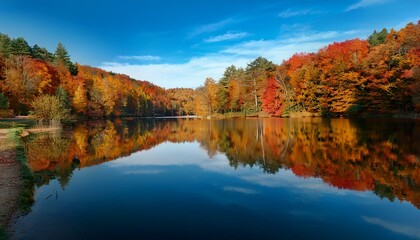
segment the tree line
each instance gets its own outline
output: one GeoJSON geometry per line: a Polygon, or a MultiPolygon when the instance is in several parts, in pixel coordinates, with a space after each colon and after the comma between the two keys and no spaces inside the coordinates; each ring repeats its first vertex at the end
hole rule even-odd
{"type": "MultiPolygon", "coordinates": [[[[196,115],[205,116],[213,116],[219,114],[257,115],[263,113],[267,113],[273,116],[288,116],[299,113],[314,113],[327,116],[378,113],[420,112],[420,21],[416,24],[410,23],[400,30],[390,30],[374,31],[367,40],[355,39],[333,43],[313,53],[297,53],[278,65],[262,57],[258,57],[244,68],[229,65],[220,79],[207,78],[202,86],[195,89],[164,89],[149,82],[136,80],[126,75],[109,72],[100,69],[71,62],[70,56],[64,46],[59,42],[54,53],[36,45],[30,47],[23,37],[13,39],[4,34],[0,34],[0,109],[12,109],[15,114],[25,115],[43,105],[54,102],[60,105],[57,109],[67,109],[69,114],[96,118],[130,116],[196,115]]],[[[67,114],[59,113],[60,119],[67,114]]]]}
{"type": "Polygon", "coordinates": [[[306,112],[327,115],[350,115],[366,113],[387,113],[420,112],[420,21],[416,24],[410,23],[398,31],[393,29],[389,32],[385,29],[379,32],[374,31],[367,40],[355,39],[339,42],[335,42],[313,53],[297,53],[279,65],[274,64],[266,59],[259,57],[250,63],[244,68],[239,68],[233,65],[226,68],[223,77],[216,81],[210,78],[206,79],[203,86],[196,89],[197,113],[201,115],[210,115],[231,112],[257,113],[263,111],[275,116],[287,116],[292,114],[306,112]]]}
{"type": "Polygon", "coordinates": [[[122,74],[117,74],[100,69],[71,62],[70,56],[62,43],[58,43],[57,48],[53,54],[47,50],[36,45],[30,47],[24,38],[11,39],[7,34],[0,34],[0,109],[12,109],[16,115],[26,115],[30,112],[35,112],[34,116],[49,121],[55,119],[59,121],[63,119],[66,112],[76,115],[97,118],[125,116],[145,116],[166,115],[169,111],[169,99],[164,89],[146,81],[139,81],[122,74]],[[54,105],[53,109],[47,108],[48,105],[54,105]],[[66,111],[52,111],[63,109],[66,111]]]}

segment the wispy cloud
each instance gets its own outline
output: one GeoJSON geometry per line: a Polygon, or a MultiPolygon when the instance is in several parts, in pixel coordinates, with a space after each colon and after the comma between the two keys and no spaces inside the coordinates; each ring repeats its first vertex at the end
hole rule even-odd
{"type": "Polygon", "coordinates": [[[346,10],[347,11],[351,11],[357,9],[366,7],[372,5],[376,4],[380,4],[391,1],[392,0],[361,0],[349,6],[346,10]]]}
{"type": "Polygon", "coordinates": [[[239,187],[230,186],[227,186],[223,187],[223,189],[224,191],[235,192],[243,194],[257,194],[258,192],[252,189],[239,187]]]}
{"type": "Polygon", "coordinates": [[[336,38],[343,34],[343,33],[336,31],[326,31],[324,32],[317,32],[306,34],[302,34],[298,36],[292,36],[284,40],[284,42],[289,43],[294,43],[313,42],[318,41],[331,39],[336,38]]]}
{"type": "Polygon", "coordinates": [[[118,56],[119,59],[130,60],[147,61],[160,61],[161,59],[162,58],[158,56],[146,55],[143,55],[139,56],[118,56]]]}
{"type": "Polygon", "coordinates": [[[357,32],[352,30],[348,31],[330,31],[322,32],[308,31],[298,32],[295,35],[288,33],[276,39],[266,40],[263,39],[239,42],[214,53],[192,58],[186,62],[178,63],[131,64],[115,62],[103,62],[100,67],[106,70],[126,74],[134,78],[142,80],[147,80],[165,88],[182,87],[189,87],[194,88],[202,85],[204,81],[207,77],[211,77],[217,80],[221,77],[226,67],[232,64],[239,67],[246,67],[247,63],[253,60],[257,57],[262,56],[278,64],[292,55],[297,52],[313,52],[326,45],[334,41],[338,41],[353,37],[358,37],[357,32]]]}
{"type": "Polygon", "coordinates": [[[237,21],[233,17],[221,21],[209,24],[202,25],[196,28],[191,32],[188,35],[189,38],[193,38],[194,37],[205,33],[209,33],[214,32],[218,30],[222,29],[227,26],[237,21]]]}
{"type": "Polygon", "coordinates": [[[389,29],[391,28],[398,29],[396,30],[403,28],[408,24],[406,23],[416,23],[420,20],[419,19],[418,17],[413,17],[415,18],[407,18],[403,20],[393,24],[386,27],[385,25],[385,27],[389,29]]]}
{"type": "Polygon", "coordinates": [[[287,34],[301,35],[306,34],[313,31],[310,25],[295,23],[293,24],[282,24],[280,27],[280,32],[282,35],[287,34]]]}
{"type": "Polygon", "coordinates": [[[344,195],[350,191],[341,191],[324,183],[321,179],[314,178],[310,178],[303,180],[294,175],[290,170],[285,170],[275,175],[258,174],[243,176],[242,179],[257,185],[273,188],[291,188],[309,191],[314,191],[320,193],[327,193],[331,194],[344,195]]]}
{"type": "Polygon", "coordinates": [[[129,175],[154,175],[166,172],[164,170],[154,169],[148,169],[150,170],[145,169],[143,170],[133,170],[124,172],[124,174],[129,175]]]}
{"type": "Polygon", "coordinates": [[[353,30],[348,30],[343,33],[346,35],[354,35],[359,34],[367,31],[365,30],[355,29],[353,30]]]}
{"type": "Polygon", "coordinates": [[[195,88],[202,84],[207,77],[211,77],[218,79],[223,74],[225,67],[233,64],[237,66],[244,66],[251,59],[226,55],[215,54],[201,57],[195,57],[184,63],[180,63],[172,64],[168,63],[156,64],[130,64],[114,62],[104,62],[100,67],[109,71],[126,74],[136,79],[143,80],[147,80],[165,88],[188,87],[195,88]]]}
{"type": "Polygon", "coordinates": [[[235,192],[245,194],[257,194],[262,193],[264,188],[281,188],[291,190],[299,190],[300,193],[314,195],[315,192],[318,196],[323,194],[344,195],[351,194],[362,198],[371,197],[373,193],[365,192],[357,192],[349,190],[341,190],[324,183],[322,179],[316,178],[309,178],[303,179],[294,175],[292,171],[283,169],[276,174],[265,174],[262,169],[258,169],[247,166],[236,168],[232,168],[225,154],[217,153],[209,160],[208,153],[203,149],[200,151],[193,151],[188,158],[178,157],[173,156],[181,156],[187,150],[191,150],[191,148],[200,148],[200,144],[196,141],[195,142],[177,143],[164,142],[149,150],[145,151],[140,151],[120,160],[106,163],[113,168],[129,169],[134,174],[147,174],[147,170],[155,170],[160,170],[164,171],[165,167],[174,166],[197,166],[206,171],[213,172],[229,176],[233,176],[243,181],[241,186],[229,185],[223,185],[221,186],[224,191],[235,192]]]}
{"type": "Polygon", "coordinates": [[[206,39],[203,41],[209,43],[220,42],[229,40],[240,39],[245,37],[249,34],[245,32],[240,32],[236,33],[232,32],[228,32],[224,34],[212,37],[206,39]]]}
{"type": "Polygon", "coordinates": [[[291,56],[297,52],[313,52],[326,45],[334,39],[338,38],[345,33],[342,32],[334,31],[328,31],[324,32],[316,32],[294,36],[289,36],[286,38],[282,38],[271,40],[254,40],[235,45],[226,49],[222,50],[222,53],[240,56],[245,56],[254,57],[263,56],[271,60],[279,63],[283,60],[291,56]]]}
{"type": "Polygon", "coordinates": [[[420,229],[417,225],[412,226],[404,224],[388,222],[378,218],[368,217],[364,216],[363,218],[366,222],[383,227],[384,228],[393,232],[405,235],[419,239],[420,239],[420,229]]]}
{"type": "Polygon", "coordinates": [[[235,55],[238,57],[243,57],[252,60],[259,56],[262,56],[276,63],[280,63],[284,60],[288,58],[297,52],[312,52],[327,44],[327,42],[319,41],[307,42],[304,44],[297,42],[294,43],[289,40],[257,40],[255,41],[251,41],[234,46],[226,49],[222,51],[222,53],[231,55],[235,55]]]}
{"type": "Polygon", "coordinates": [[[278,17],[287,18],[298,16],[302,16],[312,14],[318,14],[323,13],[319,11],[315,11],[311,9],[298,9],[296,10],[289,8],[280,13],[278,17]]]}

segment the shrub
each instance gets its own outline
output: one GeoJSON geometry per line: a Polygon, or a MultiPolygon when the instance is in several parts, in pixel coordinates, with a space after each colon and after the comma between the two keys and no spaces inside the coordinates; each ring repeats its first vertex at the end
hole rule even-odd
{"type": "Polygon", "coordinates": [[[61,122],[70,118],[70,113],[69,109],[64,106],[64,105],[57,96],[45,95],[41,95],[35,99],[31,105],[33,109],[31,115],[42,125],[58,126],[61,122]]]}

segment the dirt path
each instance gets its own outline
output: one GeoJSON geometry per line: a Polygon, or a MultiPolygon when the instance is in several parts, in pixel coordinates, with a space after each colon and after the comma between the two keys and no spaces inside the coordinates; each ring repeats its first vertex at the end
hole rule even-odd
{"type": "Polygon", "coordinates": [[[13,216],[18,210],[18,200],[22,185],[22,180],[20,174],[20,165],[16,158],[16,154],[15,149],[13,144],[9,141],[5,139],[0,139],[0,227],[6,229],[11,220],[13,216]]]}

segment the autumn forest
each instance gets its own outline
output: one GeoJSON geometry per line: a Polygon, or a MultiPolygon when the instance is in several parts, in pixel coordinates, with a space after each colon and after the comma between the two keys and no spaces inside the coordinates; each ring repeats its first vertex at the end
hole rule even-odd
{"type": "Polygon", "coordinates": [[[267,113],[273,116],[288,116],[298,113],[312,113],[325,116],[354,115],[369,113],[392,114],[420,112],[420,22],[408,24],[399,31],[391,30],[374,31],[366,40],[356,39],[333,43],[314,53],[297,53],[277,66],[263,57],[258,57],[244,68],[228,65],[222,77],[218,81],[208,77],[202,86],[195,89],[165,89],[146,81],[135,80],[126,75],[118,74],[93,67],[73,63],[65,47],[59,43],[54,54],[37,45],[31,46],[22,38],[13,39],[4,34],[0,36],[0,111],[13,110],[13,115],[28,115],[33,109],[33,102],[41,96],[47,95],[56,96],[72,115],[93,118],[128,116],[153,116],[188,115],[210,116],[233,113],[242,114],[254,114],[267,113]]]}

